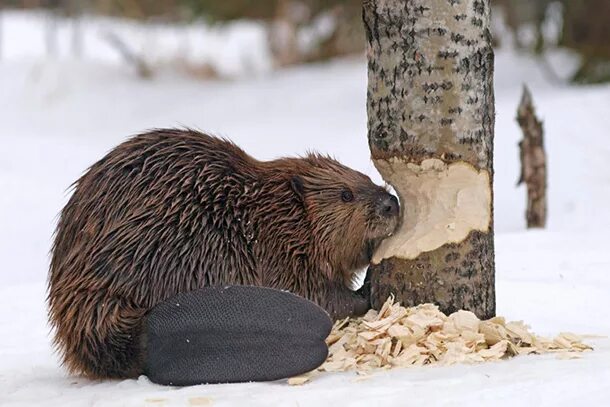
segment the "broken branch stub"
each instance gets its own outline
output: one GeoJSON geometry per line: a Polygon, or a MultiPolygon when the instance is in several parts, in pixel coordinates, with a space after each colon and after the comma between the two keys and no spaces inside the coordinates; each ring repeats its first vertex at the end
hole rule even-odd
{"type": "Polygon", "coordinates": [[[364,2],[364,22],[367,35],[368,79],[367,109],[368,117],[368,139],[374,164],[385,180],[394,187],[401,201],[401,223],[394,236],[384,241],[374,256],[371,271],[372,305],[378,308],[391,293],[401,302],[409,306],[427,302],[437,303],[443,312],[449,313],[462,308],[473,311],[482,319],[495,315],[492,181],[493,177],[492,155],[494,118],[493,71],[493,53],[489,28],[489,0],[448,1],[444,0],[369,0],[364,2]]]}
{"type": "Polygon", "coordinates": [[[527,190],[527,202],[526,219],[528,228],[544,228],[546,224],[547,210],[547,197],[546,195],[547,181],[546,153],[544,148],[543,129],[542,124],[537,118],[533,104],[531,94],[528,88],[524,85],[523,94],[517,112],[517,120],[523,132],[523,138],[519,145],[520,149],[521,171],[521,175],[518,184],[525,183],[527,190]]]}

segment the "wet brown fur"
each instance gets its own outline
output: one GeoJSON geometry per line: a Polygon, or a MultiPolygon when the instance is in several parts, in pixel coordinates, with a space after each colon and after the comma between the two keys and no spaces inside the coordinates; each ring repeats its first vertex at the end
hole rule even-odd
{"type": "Polygon", "coordinates": [[[257,285],[289,290],[321,305],[335,318],[365,311],[367,303],[346,288],[345,282],[354,271],[367,265],[372,251],[396,226],[396,217],[384,218],[375,213],[375,204],[388,193],[364,175],[321,155],[311,154],[302,158],[286,158],[265,162],[255,160],[231,142],[188,130],[156,130],[135,137],[120,145],[91,167],[75,184],[73,195],[61,213],[52,253],[48,295],[50,321],[55,329],[55,342],[69,371],[95,378],[136,376],[142,372],[140,328],[148,310],[158,303],[178,293],[218,284],[257,285]],[[348,189],[354,194],[353,202],[342,202],[342,193],[348,189]]]}

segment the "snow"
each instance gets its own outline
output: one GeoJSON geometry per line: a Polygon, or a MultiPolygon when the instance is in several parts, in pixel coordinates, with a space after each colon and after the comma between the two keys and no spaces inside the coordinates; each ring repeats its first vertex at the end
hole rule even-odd
{"type": "MultiPolygon", "coordinates": [[[[357,57],[270,73],[261,36],[246,23],[224,31],[215,27],[216,40],[207,51],[229,75],[239,73],[239,79],[201,82],[167,69],[150,81],[140,81],[98,41],[87,39],[84,59],[75,59],[65,52],[54,60],[44,60],[40,15],[12,12],[4,14],[4,47],[0,67],[0,405],[103,406],[245,405],[422,405],[609,405],[610,396],[610,340],[606,337],[589,340],[596,349],[575,360],[557,360],[553,355],[521,357],[501,363],[381,371],[364,380],[352,373],[322,375],[304,386],[290,387],[285,382],[198,386],[180,389],[155,386],[143,377],[137,380],[94,382],[65,374],[52,350],[44,300],[49,248],[56,217],[67,198],[69,185],[106,151],[130,135],[151,127],[188,126],[228,136],[258,158],[267,159],[314,149],[334,155],[343,162],[381,181],[370,161],[366,137],[366,66],[364,58],[357,57]],[[240,52],[250,51],[260,59],[253,75],[245,73],[240,52]],[[223,39],[230,38],[234,52],[223,51],[223,39]]],[[[496,56],[497,121],[495,147],[495,197],[498,313],[510,319],[527,321],[538,334],[551,335],[563,331],[610,336],[610,319],[607,315],[610,288],[609,227],[610,172],[606,161],[610,153],[610,86],[574,87],[552,84],[533,60],[502,49],[496,56]],[[514,119],[523,81],[528,83],[546,130],[549,159],[549,227],[544,231],[526,231],[524,221],[525,191],[514,186],[519,175],[517,143],[521,135],[514,119]]],[[[187,33],[170,26],[163,29],[177,34],[157,34],[168,45],[154,50],[161,56],[168,56],[179,38],[199,35],[195,26],[187,33]]],[[[91,20],[92,25],[124,26],[125,38],[142,39],[140,26],[113,20],[91,20]]],[[[552,60],[564,68],[574,63],[570,57],[559,53],[552,60]]],[[[70,37],[65,32],[59,44],[65,49],[70,37]]]]}

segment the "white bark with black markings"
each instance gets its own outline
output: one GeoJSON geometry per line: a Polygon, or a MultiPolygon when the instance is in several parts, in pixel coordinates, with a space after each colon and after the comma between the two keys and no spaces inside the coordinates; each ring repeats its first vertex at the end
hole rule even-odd
{"type": "Polygon", "coordinates": [[[493,220],[492,161],[494,116],[493,73],[493,51],[491,47],[489,0],[366,0],[364,4],[364,19],[368,45],[369,79],[367,101],[369,143],[374,163],[386,181],[393,185],[401,200],[401,225],[395,236],[384,242],[373,258],[372,282],[372,306],[379,306],[391,292],[406,305],[435,301],[446,313],[463,308],[473,310],[479,317],[486,318],[495,315],[493,220]]]}

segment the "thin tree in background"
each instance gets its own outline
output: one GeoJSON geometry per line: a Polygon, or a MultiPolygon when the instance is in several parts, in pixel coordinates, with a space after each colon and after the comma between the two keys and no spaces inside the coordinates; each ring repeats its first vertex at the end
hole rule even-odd
{"type": "Polygon", "coordinates": [[[563,12],[562,32],[559,44],[577,52],[580,57],[580,66],[571,80],[578,83],[597,83],[610,82],[610,26],[609,22],[610,12],[610,0],[590,0],[584,1],[562,0],[563,12]]]}
{"type": "Polygon", "coordinates": [[[48,7],[45,20],[45,40],[47,56],[52,57],[56,57],[58,53],[58,49],[59,47],[58,43],[59,7],[60,5],[58,0],[48,0],[45,5],[48,7]]]}
{"type": "Polygon", "coordinates": [[[3,52],[3,10],[1,6],[0,8],[0,60],[2,60],[3,52]]]}
{"type": "Polygon", "coordinates": [[[384,241],[374,257],[371,272],[371,298],[374,307],[379,307],[391,293],[406,306],[426,302],[436,302],[445,313],[467,308],[483,319],[495,315],[495,294],[492,185],[493,173],[492,157],[494,121],[493,62],[490,28],[490,0],[364,0],[364,20],[367,39],[368,73],[368,138],[373,161],[383,178],[394,187],[401,200],[401,224],[394,236],[384,241]]]}
{"type": "Polygon", "coordinates": [[[82,25],[83,11],[85,4],[82,0],[64,0],[67,13],[71,20],[71,29],[72,33],[71,38],[71,46],[72,54],[77,58],[82,58],[84,49],[83,43],[84,37],[84,33],[82,25]]]}

